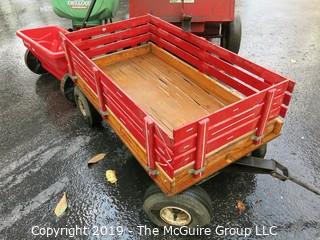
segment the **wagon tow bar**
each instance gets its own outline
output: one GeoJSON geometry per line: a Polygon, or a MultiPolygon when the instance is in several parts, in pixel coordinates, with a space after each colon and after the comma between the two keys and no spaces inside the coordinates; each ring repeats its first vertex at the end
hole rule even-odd
{"type": "Polygon", "coordinates": [[[249,156],[251,157],[246,157],[242,158],[223,170],[223,172],[241,172],[261,174],[269,174],[273,177],[278,179],[282,181],[287,181],[287,180],[291,181],[300,186],[320,196],[320,190],[313,186],[307,183],[303,182],[296,177],[289,174],[289,170],[284,166],[273,159],[267,159],[255,157],[249,156]]]}

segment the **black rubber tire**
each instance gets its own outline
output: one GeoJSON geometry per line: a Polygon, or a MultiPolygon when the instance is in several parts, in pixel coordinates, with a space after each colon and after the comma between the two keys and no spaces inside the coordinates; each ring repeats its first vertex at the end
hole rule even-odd
{"type": "Polygon", "coordinates": [[[48,71],[42,67],[41,62],[28,50],[26,50],[24,58],[26,66],[34,73],[41,75],[47,73],[48,71]]]}
{"type": "Polygon", "coordinates": [[[257,149],[252,152],[252,156],[255,157],[264,158],[267,152],[267,144],[263,144],[265,145],[262,145],[257,149]]]}
{"type": "Polygon", "coordinates": [[[237,54],[238,54],[240,48],[242,31],[241,23],[241,19],[239,15],[236,14],[236,15],[233,22],[223,23],[222,26],[222,33],[221,46],[237,54]]]}
{"type": "Polygon", "coordinates": [[[101,117],[99,113],[97,111],[87,99],[83,93],[81,92],[80,88],[76,86],[74,89],[74,98],[77,106],[80,112],[82,117],[89,126],[92,127],[100,123],[101,121],[101,117]]]}
{"type": "Polygon", "coordinates": [[[210,197],[205,190],[198,186],[195,186],[181,193],[171,197],[166,196],[157,186],[153,185],[147,189],[144,199],[143,209],[146,214],[153,223],[159,227],[168,226],[169,224],[163,220],[160,216],[160,210],[166,207],[177,207],[182,209],[187,212],[191,215],[191,222],[186,226],[191,228],[199,226],[203,226],[209,224],[211,220],[213,215],[212,210],[212,206],[210,197]]]}
{"type": "Polygon", "coordinates": [[[73,103],[75,103],[74,88],[74,83],[70,77],[68,76],[67,76],[63,78],[60,83],[60,90],[63,96],[69,101],[73,103]]]}

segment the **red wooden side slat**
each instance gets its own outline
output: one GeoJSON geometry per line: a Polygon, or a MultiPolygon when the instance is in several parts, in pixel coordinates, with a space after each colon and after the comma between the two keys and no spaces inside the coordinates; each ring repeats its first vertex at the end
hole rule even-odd
{"type": "Polygon", "coordinates": [[[143,133],[144,126],[141,122],[141,119],[138,118],[136,114],[129,109],[126,105],[118,96],[108,89],[107,89],[106,93],[107,99],[107,106],[110,100],[113,102],[123,110],[124,115],[126,115],[131,122],[132,120],[132,124],[142,133],[143,133]]]}
{"type": "Polygon", "coordinates": [[[107,33],[110,33],[121,30],[135,27],[141,25],[146,24],[150,22],[150,16],[140,16],[142,17],[138,17],[127,20],[120,21],[118,22],[110,23],[103,25],[95,27],[88,28],[80,30],[66,34],[67,38],[71,40],[75,41],[78,39],[85,39],[90,37],[99,35],[107,33]]]}
{"type": "Polygon", "coordinates": [[[82,41],[76,44],[77,47],[82,50],[84,49],[95,48],[100,45],[103,45],[111,43],[117,41],[134,37],[139,35],[144,34],[149,32],[150,26],[148,25],[143,25],[135,28],[128,29],[118,32],[112,34],[104,35],[98,38],[95,38],[82,41]]]}
{"type": "Polygon", "coordinates": [[[145,138],[141,131],[136,128],[131,121],[127,118],[122,110],[113,99],[109,98],[108,106],[110,109],[117,117],[121,122],[130,132],[139,143],[144,147],[145,147],[145,138]]]}
{"type": "Polygon", "coordinates": [[[135,46],[140,43],[144,42],[149,41],[151,37],[151,33],[147,33],[142,35],[130,38],[130,39],[121,40],[117,42],[113,42],[107,45],[105,45],[101,47],[90,49],[83,52],[90,58],[92,58],[101,55],[106,54],[110,52],[118,50],[122,48],[131,47],[135,46]]]}
{"type": "Polygon", "coordinates": [[[210,66],[208,66],[208,68],[207,73],[209,74],[233,88],[237,90],[243,94],[247,96],[249,96],[259,91],[249,85],[245,85],[240,82],[236,79],[229,76],[220,71],[214,67],[210,66]]]}
{"type": "Polygon", "coordinates": [[[248,122],[246,122],[242,125],[231,129],[231,131],[227,132],[225,132],[221,135],[217,136],[217,138],[214,138],[207,142],[207,153],[209,153],[214,150],[226,144],[226,142],[230,142],[247,133],[255,129],[259,120],[259,116],[255,118],[248,122]]]}
{"type": "Polygon", "coordinates": [[[168,51],[181,58],[185,61],[189,63],[191,65],[197,68],[200,64],[200,60],[194,56],[186,52],[179,48],[167,41],[156,36],[157,35],[152,35],[152,39],[150,39],[160,47],[168,51]]]}
{"type": "Polygon", "coordinates": [[[245,83],[250,85],[256,89],[261,90],[265,89],[270,86],[270,85],[262,81],[251,75],[250,75],[236,67],[220,59],[213,55],[206,54],[206,56],[205,61],[214,66],[217,68],[219,68],[224,71],[230,75],[236,77],[241,81],[245,83]]]}

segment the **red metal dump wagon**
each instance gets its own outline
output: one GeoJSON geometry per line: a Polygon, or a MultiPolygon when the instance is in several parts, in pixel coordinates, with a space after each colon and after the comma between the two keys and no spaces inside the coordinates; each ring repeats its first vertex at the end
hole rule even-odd
{"type": "Polygon", "coordinates": [[[258,65],[237,55],[151,15],[147,15],[123,21],[70,33],[61,33],[68,62],[70,76],[73,80],[75,99],[83,117],[92,125],[100,116],[108,123],[127,146],[139,162],[157,184],[162,191],[154,187],[148,190],[145,197],[144,208],[151,220],[158,225],[193,226],[207,224],[211,217],[210,199],[204,191],[193,186],[254,151],[273,139],[279,136],[294,86],[293,81],[258,65]]]}
{"type": "Polygon", "coordinates": [[[58,26],[44,26],[46,27],[41,27],[29,29],[25,29],[17,31],[17,35],[22,39],[24,44],[27,48],[25,55],[25,62],[29,69],[35,73],[40,74],[44,73],[49,72],[57,78],[57,79],[62,80],[68,72],[67,68],[67,62],[65,58],[65,54],[61,44],[60,32],[64,33],[68,32],[66,30],[58,26]]]}

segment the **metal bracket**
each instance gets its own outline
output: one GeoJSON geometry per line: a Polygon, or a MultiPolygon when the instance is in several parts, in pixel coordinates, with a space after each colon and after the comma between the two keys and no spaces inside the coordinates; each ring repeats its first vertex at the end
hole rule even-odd
{"type": "Polygon", "coordinates": [[[109,115],[108,111],[100,111],[100,114],[103,116],[108,116],[109,115]]]}
{"type": "Polygon", "coordinates": [[[204,172],[205,168],[206,167],[202,167],[202,168],[196,170],[194,169],[189,170],[189,173],[192,174],[196,175],[201,173],[204,172]]]}
{"type": "Polygon", "coordinates": [[[252,140],[256,141],[257,142],[261,141],[262,140],[264,136],[263,135],[259,136],[254,135],[253,137],[252,135],[252,140]]]}
{"type": "Polygon", "coordinates": [[[154,176],[159,175],[159,171],[155,169],[151,169],[148,167],[146,167],[146,169],[149,174],[150,175],[154,176]]]}

